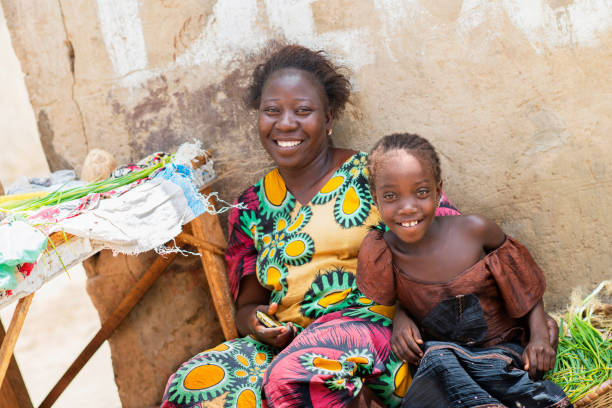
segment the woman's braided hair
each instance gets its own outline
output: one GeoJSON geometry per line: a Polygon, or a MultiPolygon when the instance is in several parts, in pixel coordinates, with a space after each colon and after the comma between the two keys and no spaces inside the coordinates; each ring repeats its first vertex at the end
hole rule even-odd
{"type": "Polygon", "coordinates": [[[245,100],[248,107],[255,109],[259,108],[262,91],[267,80],[274,72],[284,69],[294,68],[311,73],[321,85],[327,98],[328,107],[332,109],[332,117],[336,119],[344,109],[350,95],[351,88],[350,83],[346,76],[341,73],[341,67],[334,65],[326,55],[324,51],[314,51],[299,45],[286,45],[268,57],[264,63],[258,65],[253,72],[251,82],[248,88],[245,100]]]}
{"type": "Polygon", "coordinates": [[[426,139],[416,134],[404,133],[395,133],[383,137],[376,143],[370,152],[368,162],[369,180],[370,188],[373,194],[375,190],[375,173],[385,153],[396,150],[402,150],[414,156],[424,165],[429,166],[437,184],[441,181],[441,174],[440,161],[435,149],[431,143],[426,139]]]}

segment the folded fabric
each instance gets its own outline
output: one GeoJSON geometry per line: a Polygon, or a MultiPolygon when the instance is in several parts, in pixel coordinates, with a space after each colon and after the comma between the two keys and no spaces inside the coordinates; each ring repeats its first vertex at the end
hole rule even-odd
{"type": "Polygon", "coordinates": [[[153,249],[160,246],[180,233],[183,225],[203,213],[206,209],[203,199],[189,179],[189,169],[181,165],[170,164],[152,179],[133,188],[121,195],[105,200],[100,200],[97,206],[77,216],[63,220],[57,227],[68,233],[100,242],[106,247],[122,253],[133,254],[153,249]]]}

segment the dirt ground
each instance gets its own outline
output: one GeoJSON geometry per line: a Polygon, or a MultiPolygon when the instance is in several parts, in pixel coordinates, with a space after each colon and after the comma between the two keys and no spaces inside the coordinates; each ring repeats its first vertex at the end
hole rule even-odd
{"type": "MultiPolygon", "coordinates": [[[[38,406],[56,382],[100,327],[98,315],[85,290],[86,277],[82,266],[70,269],[70,277],[61,274],[36,293],[15,350],[16,358],[34,406],[38,406]]],[[[48,167],[38,137],[34,116],[30,106],[19,63],[13,52],[1,7],[0,8],[0,76],[3,88],[0,94],[0,146],[4,146],[0,151],[0,179],[5,189],[20,176],[40,176],[48,173],[48,167]]],[[[54,405],[58,408],[87,407],[121,407],[112,369],[109,345],[105,343],[78,375],[54,405]]],[[[7,327],[15,305],[10,305],[0,311],[3,324],[7,327]]]]}
{"type": "MultiPolygon", "coordinates": [[[[70,276],[60,275],[37,291],[35,295],[15,350],[16,358],[34,406],[38,406],[68,367],[97,331],[100,327],[98,316],[85,290],[86,277],[82,266],[70,269],[70,276]]],[[[121,407],[114,380],[109,345],[105,342],[60,397],[54,406],[58,408],[71,408],[79,406],[93,407],[121,407]]],[[[14,304],[0,310],[3,325],[7,327],[14,308],[14,304]]]]}

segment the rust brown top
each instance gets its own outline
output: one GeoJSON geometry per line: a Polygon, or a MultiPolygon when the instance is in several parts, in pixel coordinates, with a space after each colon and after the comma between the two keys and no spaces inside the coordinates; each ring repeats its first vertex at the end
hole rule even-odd
{"type": "Polygon", "coordinates": [[[474,294],[479,298],[488,327],[486,336],[479,345],[487,347],[513,339],[526,333],[527,323],[523,317],[533,308],[542,297],[545,289],[545,277],[525,247],[509,236],[501,246],[488,254],[471,267],[446,282],[430,282],[417,279],[400,270],[394,263],[391,251],[379,231],[371,231],[363,241],[359,254],[357,272],[357,284],[361,292],[376,302],[387,305],[394,305],[397,299],[419,325],[434,307],[443,300],[461,295],[474,294]]]}

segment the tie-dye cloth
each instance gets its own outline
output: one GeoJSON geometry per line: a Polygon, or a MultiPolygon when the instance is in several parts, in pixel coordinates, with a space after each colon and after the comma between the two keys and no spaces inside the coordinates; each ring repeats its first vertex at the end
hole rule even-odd
{"type": "MultiPolygon", "coordinates": [[[[355,274],[359,247],[369,228],[379,223],[379,216],[372,202],[367,179],[367,153],[356,153],[344,163],[309,203],[303,204],[297,201],[287,189],[278,170],[274,169],[237,199],[247,208],[234,208],[229,218],[229,243],[226,255],[231,291],[237,297],[241,278],[254,274],[262,285],[271,291],[271,301],[280,303],[276,317],[283,323],[293,322],[301,332],[277,358],[280,351],[248,337],[231,340],[197,355],[185,363],[169,378],[161,407],[224,407],[345,406],[353,400],[365,383],[390,407],[399,406],[411,380],[408,368],[391,353],[389,343],[394,308],[376,304],[361,294],[356,287],[355,274]],[[262,387],[266,370],[265,393],[267,400],[263,398],[262,387]]],[[[459,214],[445,198],[437,215],[459,214]]]]}

